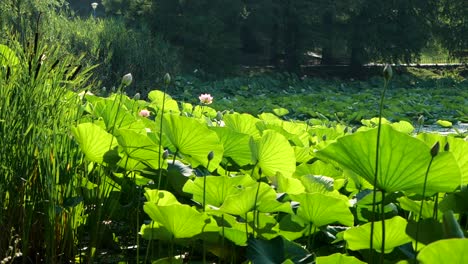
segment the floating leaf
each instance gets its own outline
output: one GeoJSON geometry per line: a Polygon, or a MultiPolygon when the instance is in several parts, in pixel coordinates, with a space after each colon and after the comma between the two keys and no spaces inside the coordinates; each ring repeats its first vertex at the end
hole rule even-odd
{"type": "MultiPolygon", "coordinates": [[[[393,251],[394,248],[402,245],[411,242],[411,238],[405,233],[407,222],[405,219],[399,216],[396,216],[385,220],[385,253],[389,253],[393,251]]],[[[344,239],[348,244],[349,249],[354,250],[369,249],[370,243],[369,241],[370,237],[371,222],[360,226],[350,228],[344,232],[344,239]]],[[[381,252],[382,238],[382,221],[376,221],[374,223],[373,244],[376,251],[381,252]]]]}
{"type": "Polygon", "coordinates": [[[438,125],[445,128],[449,128],[453,126],[452,122],[444,120],[437,120],[436,123],[438,125]]]}
{"type": "MultiPolygon", "coordinates": [[[[419,140],[406,134],[396,131],[390,125],[382,125],[381,129],[380,148],[380,163],[377,181],[377,187],[388,192],[405,191],[415,193],[422,194],[425,175],[429,163],[431,159],[430,147],[419,140]]],[[[369,183],[373,183],[374,178],[376,145],[377,129],[372,129],[367,131],[357,133],[339,138],[337,141],[329,145],[316,153],[318,157],[327,160],[332,160],[339,163],[342,167],[351,170],[360,176],[366,179],[369,183]]],[[[430,195],[436,192],[450,192],[460,185],[461,181],[461,177],[460,170],[456,161],[452,154],[447,152],[443,152],[438,155],[434,159],[428,175],[426,189],[426,195],[430,195]]]]}
{"type": "Polygon", "coordinates": [[[281,117],[286,115],[289,114],[289,110],[285,108],[275,108],[274,110],[273,108],[273,113],[278,116],[281,117]]]}

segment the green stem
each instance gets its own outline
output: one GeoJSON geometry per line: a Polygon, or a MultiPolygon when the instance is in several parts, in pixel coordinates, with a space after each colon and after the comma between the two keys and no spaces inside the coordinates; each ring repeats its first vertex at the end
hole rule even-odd
{"type": "Polygon", "coordinates": [[[415,248],[415,252],[417,256],[418,243],[419,231],[420,223],[422,219],[423,203],[424,205],[425,198],[426,186],[427,182],[428,174],[434,158],[434,156],[432,156],[427,168],[425,175],[423,187],[423,190],[421,203],[419,213],[417,225],[415,239],[416,239],[415,248]]]}
{"type": "Polygon", "coordinates": [[[158,181],[158,189],[159,191],[160,187],[162,175],[161,161],[162,153],[161,149],[162,147],[162,139],[163,123],[163,119],[165,107],[165,101],[167,88],[168,84],[165,84],[164,87],[163,98],[162,103],[162,107],[160,113],[161,118],[160,119],[159,133],[158,156],[159,154],[158,163],[159,174],[158,181]]]}
{"type": "Polygon", "coordinates": [[[380,263],[384,264],[385,246],[385,208],[384,210],[385,202],[384,204],[385,198],[385,193],[386,192],[382,191],[381,211],[382,229],[382,236],[380,262],[380,263]]]}
{"type": "Polygon", "coordinates": [[[384,87],[384,89],[381,96],[379,108],[379,121],[377,131],[376,153],[375,162],[374,180],[373,185],[373,198],[371,223],[370,240],[370,248],[371,260],[373,260],[374,253],[373,252],[373,237],[375,221],[376,194],[377,188],[377,181],[379,166],[379,159],[380,159],[379,155],[380,147],[381,125],[382,121],[383,105],[384,100],[386,91],[388,86],[388,82],[389,81],[385,80],[384,87]]]}
{"type": "MultiPolygon", "coordinates": [[[[204,178],[203,183],[204,181],[203,186],[203,212],[205,212],[206,204],[206,177],[207,179],[206,175],[202,178],[204,178]]],[[[207,166],[207,170],[209,171],[209,167],[211,160],[208,160],[207,166]]]]}
{"type": "Polygon", "coordinates": [[[438,207],[439,193],[436,193],[435,196],[435,201],[434,205],[433,216],[434,220],[437,220],[438,216],[438,207]]]}

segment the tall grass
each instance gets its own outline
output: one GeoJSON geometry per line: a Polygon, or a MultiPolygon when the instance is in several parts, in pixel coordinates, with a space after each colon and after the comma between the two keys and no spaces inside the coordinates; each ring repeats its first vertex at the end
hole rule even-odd
{"type": "Polygon", "coordinates": [[[84,87],[90,76],[88,70],[84,70],[77,60],[71,57],[61,57],[58,49],[45,46],[40,43],[37,32],[27,46],[20,44],[13,35],[9,40],[7,46],[2,46],[0,58],[1,65],[0,76],[0,169],[0,258],[4,258],[11,243],[11,238],[16,235],[20,238],[19,246],[24,262],[33,263],[62,263],[73,259],[76,252],[76,227],[82,222],[79,217],[82,207],[73,200],[76,196],[77,166],[81,157],[69,133],[69,127],[74,124],[80,114],[79,99],[71,90],[84,87]]]}

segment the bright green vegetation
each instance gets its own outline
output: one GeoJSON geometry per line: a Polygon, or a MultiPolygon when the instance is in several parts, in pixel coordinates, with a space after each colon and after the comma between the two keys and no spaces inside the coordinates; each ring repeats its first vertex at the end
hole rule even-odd
{"type": "MultiPolygon", "coordinates": [[[[334,87],[327,82],[307,88],[308,81],[291,80],[298,85],[288,87],[292,99],[281,108],[250,114],[226,108],[228,98],[212,104],[191,103],[174,99],[171,94],[181,88],[181,79],[171,80],[167,75],[162,89],[149,91],[147,100],[129,97],[123,93],[132,86],[127,75],[116,90],[107,96],[85,94],[88,72],[79,72],[65,57],[56,62],[53,52],[43,59],[40,46],[23,52],[17,47],[0,46],[2,58],[0,120],[2,139],[0,166],[0,221],[2,257],[28,262],[27,258],[36,257],[50,263],[73,261],[84,263],[129,261],[143,263],[181,263],[185,261],[236,263],[247,261],[258,263],[376,263],[404,261],[426,263],[437,257],[451,263],[463,263],[468,242],[464,239],[467,229],[468,142],[462,133],[445,136],[434,133],[421,133],[409,122],[398,119],[411,111],[404,110],[387,119],[363,118],[357,128],[358,117],[351,118],[351,108],[336,120],[329,104],[337,111],[347,106],[368,108],[362,113],[378,113],[382,80],[372,80],[356,95],[347,95],[345,87],[334,87]],[[293,104],[298,100],[310,100],[310,116],[289,115],[299,107],[293,104]],[[327,99],[327,94],[336,93],[334,100],[313,104],[327,99]]],[[[422,93],[423,88],[410,88],[419,91],[413,98],[404,98],[400,108],[412,101],[443,98],[440,91],[422,93]]],[[[465,92],[461,87],[462,83],[442,79],[431,83],[451,85],[443,96],[465,92]]],[[[407,90],[391,87],[400,83],[398,78],[388,87],[383,116],[398,92],[407,90]]],[[[258,79],[251,82],[258,87],[236,90],[226,81],[225,95],[262,90],[258,79]]],[[[464,109],[459,115],[452,114],[449,119],[458,120],[467,115],[464,109]]],[[[267,107],[280,104],[273,101],[257,100],[267,107]]],[[[426,105],[428,113],[439,112],[437,106],[426,105]]],[[[466,99],[462,96],[457,100],[466,106],[466,99]]],[[[442,121],[444,113],[433,116],[442,121]]]]}
{"type": "Polygon", "coordinates": [[[91,10],[88,1],[73,1],[55,0],[27,1],[0,1],[0,263],[292,263],[467,263],[468,199],[468,137],[462,123],[468,123],[466,65],[452,71],[396,68],[391,82],[387,65],[385,84],[380,76],[360,79],[371,74],[361,65],[368,62],[417,62],[424,51],[461,60],[466,59],[466,24],[456,22],[464,18],[463,1],[335,1],[333,6],[329,1],[243,1],[103,0],[91,10]],[[325,73],[326,79],[307,77],[300,67],[309,51],[319,52],[324,64],[351,62],[350,72],[336,77],[325,73]],[[244,70],[243,63],[262,66],[257,70],[244,70]],[[363,73],[350,79],[352,72],[363,73]]]}

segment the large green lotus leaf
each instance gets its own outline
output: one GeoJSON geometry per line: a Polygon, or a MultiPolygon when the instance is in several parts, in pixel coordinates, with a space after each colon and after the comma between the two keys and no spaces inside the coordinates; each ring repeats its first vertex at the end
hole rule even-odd
{"type": "Polygon", "coordinates": [[[297,216],[307,223],[313,223],[315,226],[320,227],[337,222],[347,226],[353,226],[354,222],[354,218],[349,208],[349,204],[342,199],[335,197],[319,193],[302,193],[304,194],[290,195],[291,199],[300,203],[299,207],[296,212],[297,216]]]}
{"type": "Polygon", "coordinates": [[[364,264],[367,262],[364,262],[352,256],[348,256],[340,253],[336,253],[331,255],[322,257],[317,257],[316,260],[316,264],[364,264]]]}
{"type": "Polygon", "coordinates": [[[276,220],[277,216],[269,213],[262,213],[258,212],[256,213],[252,212],[248,212],[246,219],[250,228],[248,229],[250,230],[255,228],[255,233],[257,238],[271,239],[278,236],[278,230],[279,232],[278,223],[276,220]]]}
{"type": "Polygon", "coordinates": [[[258,141],[251,142],[252,158],[262,170],[263,175],[270,176],[275,176],[278,172],[287,177],[291,177],[296,168],[296,162],[294,150],[287,140],[280,134],[271,130],[266,130],[258,141]]]}
{"type": "Polygon", "coordinates": [[[210,162],[209,170],[212,171],[218,167],[223,155],[223,147],[216,133],[200,123],[196,119],[177,115],[165,114],[163,120],[163,131],[166,137],[171,142],[170,150],[174,152],[178,151],[186,160],[192,164],[192,167],[196,167],[200,164],[207,168],[208,162],[208,154],[213,151],[214,155],[213,158],[210,162]]]}
{"type": "MultiPolygon", "coordinates": [[[[414,193],[422,194],[425,174],[429,163],[431,159],[431,148],[418,139],[395,130],[390,125],[382,125],[381,129],[380,148],[380,163],[377,181],[378,188],[382,189],[388,192],[403,191],[414,193]]],[[[375,161],[377,128],[366,131],[357,133],[339,138],[336,142],[317,152],[317,157],[327,160],[331,160],[337,162],[344,168],[349,169],[365,179],[370,183],[373,183],[375,166],[375,161]]],[[[441,152],[435,157],[427,178],[426,194],[430,195],[436,192],[450,192],[460,185],[461,181],[461,175],[457,162],[451,153],[445,152],[441,152]]]]}
{"type": "Polygon", "coordinates": [[[199,118],[204,117],[215,118],[217,115],[217,111],[214,109],[208,106],[204,105],[198,105],[193,108],[192,116],[199,118]]]}
{"type": "Polygon", "coordinates": [[[246,134],[240,133],[228,128],[224,127],[210,127],[210,129],[216,132],[221,141],[223,145],[224,151],[223,155],[230,158],[236,162],[240,166],[244,166],[252,163],[251,156],[251,151],[249,146],[249,142],[250,136],[246,134]]]}
{"type": "Polygon", "coordinates": [[[220,207],[224,202],[228,196],[236,194],[242,191],[245,186],[251,186],[256,183],[248,176],[240,176],[236,177],[222,176],[206,176],[204,177],[197,177],[194,181],[190,180],[184,185],[183,190],[184,192],[189,193],[193,195],[193,199],[201,204],[203,200],[203,187],[205,179],[206,181],[206,191],[205,195],[206,203],[216,207],[220,207]]]}
{"type": "Polygon", "coordinates": [[[314,175],[305,175],[299,178],[308,193],[316,193],[314,192],[322,193],[326,194],[333,191],[334,189],[334,179],[326,176],[314,175]]]}
{"type": "MultiPolygon", "coordinates": [[[[411,242],[411,238],[405,233],[407,222],[404,218],[397,216],[393,217],[393,218],[385,220],[385,253],[389,253],[393,251],[394,248],[402,245],[411,242]]],[[[350,228],[344,232],[344,239],[348,244],[349,249],[354,250],[369,249],[370,243],[370,235],[371,223],[367,223],[361,226],[350,228]]],[[[375,251],[381,252],[382,240],[382,221],[378,221],[374,223],[373,243],[375,251]]]]}
{"type": "Polygon", "coordinates": [[[133,159],[141,162],[150,167],[154,169],[159,169],[160,164],[163,164],[162,154],[160,158],[160,156],[163,152],[162,148],[161,148],[152,140],[145,134],[139,133],[133,130],[125,129],[119,129],[116,134],[117,134],[117,139],[119,144],[123,149],[127,156],[133,159]]]}
{"type": "Polygon", "coordinates": [[[282,177],[278,177],[277,182],[278,187],[277,191],[280,193],[297,194],[299,194],[305,192],[305,188],[301,181],[299,179],[293,178],[282,177]]]}
{"type": "Polygon", "coordinates": [[[160,206],[153,203],[146,202],[143,208],[153,221],[164,227],[175,238],[189,238],[202,233],[204,227],[208,224],[209,218],[207,215],[199,212],[195,209],[187,205],[181,204],[175,204],[160,206]]]}
{"type": "Polygon", "coordinates": [[[293,146],[294,152],[295,152],[296,162],[299,163],[305,163],[312,159],[313,158],[310,154],[310,147],[303,147],[293,146]]]}
{"type": "Polygon", "coordinates": [[[142,172],[143,171],[147,171],[151,169],[151,168],[142,162],[129,157],[126,153],[120,153],[121,159],[117,162],[117,166],[127,171],[138,171],[142,172]]]}
{"type": "Polygon", "coordinates": [[[242,191],[238,193],[227,197],[222,205],[219,209],[221,211],[229,214],[243,216],[248,212],[252,210],[256,207],[259,211],[267,213],[272,212],[281,212],[292,213],[291,207],[289,203],[281,203],[276,200],[276,192],[268,185],[262,182],[258,191],[258,194],[256,206],[255,205],[255,198],[257,194],[257,190],[258,186],[257,184],[250,186],[245,187],[242,191]]]}
{"type": "Polygon", "coordinates": [[[179,113],[180,111],[178,106],[177,101],[173,100],[170,95],[167,94],[166,93],[164,97],[164,92],[158,90],[154,90],[148,93],[148,99],[151,101],[150,106],[156,109],[162,109],[163,103],[164,101],[164,112],[166,112],[179,113]]]}
{"type": "MultiPolygon", "coordinates": [[[[209,213],[213,213],[213,217],[217,220],[217,223],[219,227],[219,231],[220,235],[225,237],[239,246],[246,246],[247,242],[246,226],[246,222],[238,222],[236,216],[221,213],[218,216],[214,210],[209,213]]],[[[248,230],[249,233],[252,230],[248,230]]]]}
{"type": "Polygon", "coordinates": [[[446,136],[435,134],[422,133],[416,136],[430,146],[432,146],[438,141],[440,144],[442,150],[447,143],[448,143],[449,150],[454,156],[457,161],[461,171],[462,175],[462,185],[468,184],[468,142],[460,138],[456,138],[452,136],[446,136]]]}
{"type": "Polygon", "coordinates": [[[452,239],[445,239],[434,242],[428,245],[421,250],[416,259],[422,264],[443,263],[468,263],[468,239],[459,239],[456,238],[452,239]]]}
{"type": "Polygon", "coordinates": [[[293,173],[294,177],[300,178],[301,176],[310,175],[322,175],[330,177],[335,178],[341,177],[344,173],[338,169],[334,166],[332,164],[326,163],[320,160],[316,160],[311,164],[303,163],[296,167],[296,171],[293,173]]]}
{"type": "Polygon", "coordinates": [[[83,123],[72,128],[72,133],[77,141],[86,158],[91,161],[101,164],[105,163],[110,164],[118,161],[119,157],[116,149],[118,145],[117,139],[107,132],[104,129],[97,125],[92,123],[83,123]]]}
{"type": "Polygon", "coordinates": [[[144,194],[147,201],[147,202],[152,203],[163,206],[167,205],[180,204],[175,196],[170,192],[162,190],[152,189],[145,189],[145,193],[144,194]]]}
{"type": "Polygon", "coordinates": [[[237,132],[247,134],[252,136],[257,139],[258,138],[260,138],[260,132],[257,128],[256,123],[261,122],[260,120],[248,114],[243,114],[233,113],[235,114],[230,114],[224,115],[223,120],[225,122],[225,126],[237,132]]]}
{"type": "Polygon", "coordinates": [[[302,141],[298,134],[293,134],[286,131],[281,125],[282,124],[269,124],[260,122],[256,124],[260,131],[269,130],[273,130],[284,136],[293,146],[297,146],[301,147],[308,146],[308,135],[304,130],[303,133],[306,137],[302,139],[305,141],[302,141]]]}
{"type": "Polygon", "coordinates": [[[172,234],[165,228],[159,224],[154,221],[152,221],[148,224],[143,224],[140,229],[140,234],[144,239],[149,240],[161,240],[170,241],[172,238],[172,234]]]}
{"type": "MultiPolygon", "coordinates": [[[[405,196],[397,198],[397,200],[401,208],[405,210],[413,213],[416,217],[416,219],[419,219],[419,214],[421,203],[421,201],[416,201],[412,200],[405,196]]],[[[422,216],[423,219],[432,218],[433,216],[434,204],[436,204],[432,201],[424,201],[422,216]]]]}
{"type": "Polygon", "coordinates": [[[127,98],[129,97],[116,95],[111,98],[107,98],[102,100],[97,101],[94,106],[93,113],[96,117],[99,117],[103,119],[107,130],[110,131],[116,130],[116,128],[122,128],[138,130],[143,130],[145,127],[144,123],[130,112],[124,104],[125,100],[131,100],[127,98]],[[122,99],[122,103],[118,103],[121,101],[122,99]]]}

